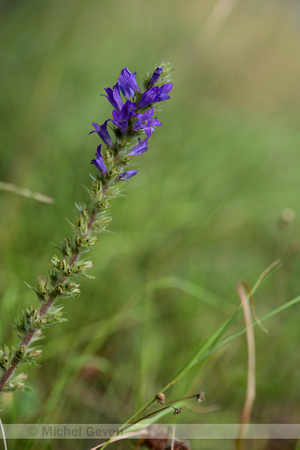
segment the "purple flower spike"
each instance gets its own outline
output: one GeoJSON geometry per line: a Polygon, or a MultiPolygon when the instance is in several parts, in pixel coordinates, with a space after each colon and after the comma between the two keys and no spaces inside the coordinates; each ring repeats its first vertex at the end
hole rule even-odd
{"type": "Polygon", "coordinates": [[[158,80],[163,70],[163,67],[158,67],[158,69],[157,67],[153,73],[152,77],[150,79],[148,84],[149,86],[153,86],[158,80]]]}
{"type": "Polygon", "coordinates": [[[134,176],[139,172],[135,170],[130,170],[128,171],[127,171],[123,173],[118,176],[118,179],[122,181],[128,180],[130,178],[134,176]]]}
{"type": "Polygon", "coordinates": [[[148,138],[146,138],[143,142],[139,137],[139,144],[132,149],[128,155],[130,156],[134,156],[141,155],[146,151],[147,151],[148,147],[148,138]]]}
{"type": "Polygon", "coordinates": [[[116,85],[112,88],[114,89],[109,88],[105,89],[107,96],[104,95],[115,109],[120,112],[123,106],[123,103],[120,94],[118,85],[116,85]]]}
{"type": "Polygon", "coordinates": [[[101,174],[105,175],[107,174],[107,170],[102,157],[101,152],[101,146],[100,144],[97,148],[96,159],[91,160],[91,164],[94,164],[100,172],[101,174]]]}
{"type": "Polygon", "coordinates": [[[135,114],[135,115],[138,119],[136,123],[133,125],[132,130],[135,131],[144,130],[148,138],[150,137],[155,128],[153,127],[157,126],[161,126],[162,125],[158,120],[157,118],[153,119],[152,120],[153,111],[154,113],[154,108],[150,109],[152,110],[147,111],[143,114],[139,113],[135,114]]]}
{"type": "Polygon", "coordinates": [[[138,85],[136,81],[136,72],[132,74],[126,67],[121,71],[121,74],[118,81],[118,85],[120,89],[123,94],[127,99],[131,99],[134,95],[135,91],[140,91],[138,85]]]}
{"type": "Polygon", "coordinates": [[[108,119],[104,124],[100,126],[96,123],[92,123],[93,127],[94,125],[95,130],[91,131],[89,134],[96,132],[106,145],[111,148],[113,147],[113,144],[110,136],[107,130],[107,125],[108,119]]]}

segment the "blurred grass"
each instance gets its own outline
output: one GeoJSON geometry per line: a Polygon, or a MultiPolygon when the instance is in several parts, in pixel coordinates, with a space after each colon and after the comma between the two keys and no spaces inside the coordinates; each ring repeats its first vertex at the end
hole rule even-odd
{"type": "MultiPolygon", "coordinates": [[[[102,237],[99,247],[93,254],[95,281],[83,280],[80,300],[64,302],[68,323],[48,330],[43,346],[42,368],[30,371],[28,383],[34,392],[6,397],[8,407],[2,418],[3,422],[113,423],[126,419],[173,377],[195,351],[238,306],[235,283],[243,278],[251,285],[272,261],[280,257],[285,265],[255,296],[257,315],[261,316],[299,294],[299,85],[300,68],[298,54],[300,16],[297,1],[223,1],[229,12],[223,17],[217,11],[219,2],[142,2],[137,0],[50,2],[14,1],[1,3],[1,48],[2,72],[0,104],[1,126],[0,180],[55,198],[52,206],[0,190],[0,290],[1,342],[11,343],[14,339],[10,324],[21,309],[36,301],[21,281],[33,284],[37,276],[45,272],[54,249],[47,242],[57,243],[71,232],[65,218],[75,218],[74,202],[86,198],[81,185],[89,185],[90,161],[96,151],[97,137],[88,137],[92,121],[104,122],[111,114],[110,105],[100,94],[115,83],[123,66],[142,74],[164,59],[175,64],[172,98],[156,113],[163,124],[152,137],[149,150],[138,162],[140,174],[126,185],[128,197],[116,201],[113,210],[112,234],[102,237]],[[285,226],[279,218],[286,207],[295,210],[295,221],[285,226]]],[[[296,421],[299,416],[299,341],[298,310],[296,306],[267,322],[268,336],[256,329],[257,349],[257,396],[252,422],[296,421]]],[[[246,346],[242,337],[212,357],[200,376],[197,367],[170,392],[170,399],[206,390],[206,405],[219,405],[220,409],[205,415],[186,410],[180,419],[189,422],[227,423],[239,421],[246,384],[246,346]]],[[[52,448],[89,448],[94,443],[57,442],[52,448]]],[[[50,444],[30,442],[26,448],[51,448],[50,444]]],[[[198,443],[196,448],[213,448],[214,443],[198,443]]]]}

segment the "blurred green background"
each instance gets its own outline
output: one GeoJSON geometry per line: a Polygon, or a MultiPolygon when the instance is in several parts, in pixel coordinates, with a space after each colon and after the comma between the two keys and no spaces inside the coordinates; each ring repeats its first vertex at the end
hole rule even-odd
{"type": "MultiPolygon", "coordinates": [[[[74,220],[76,213],[74,202],[87,199],[81,185],[90,185],[91,160],[99,143],[97,135],[88,136],[92,121],[102,123],[111,116],[111,106],[102,95],[105,88],[114,85],[123,66],[142,75],[164,60],[174,63],[174,87],[169,100],[156,115],[163,124],[152,136],[148,152],[138,162],[140,174],[125,184],[128,197],[114,201],[111,234],[102,236],[99,248],[91,253],[96,281],[83,280],[81,298],[64,302],[68,322],[49,329],[43,344],[42,368],[29,370],[28,384],[34,391],[5,396],[4,423],[121,423],[166,384],[201,345],[239,305],[235,282],[242,279],[252,285],[267,266],[279,257],[284,265],[255,294],[256,313],[259,317],[300,294],[299,111],[300,85],[299,44],[300,12],[298,0],[239,0],[200,1],[84,0],[60,1],[9,0],[1,2],[1,135],[0,180],[54,197],[55,204],[42,203],[4,190],[0,191],[0,342],[17,343],[11,326],[15,316],[26,306],[37,305],[37,300],[22,280],[34,285],[36,277],[46,273],[54,250],[47,242],[58,243],[72,232],[64,217],[74,220]],[[286,208],[293,210],[286,219],[286,208]]],[[[300,411],[299,370],[299,310],[297,306],[264,323],[270,333],[255,329],[257,352],[257,396],[252,417],[252,423],[299,422],[300,411]]],[[[245,335],[208,359],[205,369],[196,368],[166,393],[169,400],[205,390],[207,399],[200,408],[187,402],[180,423],[239,423],[248,378],[245,335]]],[[[9,448],[40,449],[88,449],[99,441],[11,442],[9,448]]],[[[192,448],[233,448],[233,442],[191,442],[192,448]]],[[[247,448],[274,448],[264,441],[249,443],[247,448]]],[[[179,419],[171,414],[165,418],[166,424],[179,419]]],[[[131,448],[128,442],[112,448],[131,448]]],[[[238,328],[244,323],[241,315],[238,328]]]]}

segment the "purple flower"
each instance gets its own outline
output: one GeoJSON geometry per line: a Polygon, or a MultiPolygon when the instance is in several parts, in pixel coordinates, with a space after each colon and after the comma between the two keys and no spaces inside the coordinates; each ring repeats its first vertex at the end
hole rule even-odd
{"type": "Polygon", "coordinates": [[[157,118],[153,119],[152,120],[153,111],[154,113],[154,108],[150,109],[152,110],[146,111],[144,114],[138,113],[134,115],[138,118],[137,122],[133,125],[132,130],[135,131],[144,130],[148,138],[150,137],[152,132],[154,131],[154,127],[156,126],[160,126],[162,125],[158,120],[157,118]]]}
{"type": "Polygon", "coordinates": [[[107,130],[107,125],[108,119],[104,124],[100,126],[96,123],[92,123],[93,127],[94,125],[95,130],[91,131],[89,134],[96,132],[103,141],[107,146],[112,148],[113,146],[113,144],[110,136],[107,130]]]}
{"type": "Polygon", "coordinates": [[[144,139],[144,141],[141,141],[140,137],[139,139],[139,144],[134,147],[130,152],[128,155],[131,156],[135,156],[143,154],[148,148],[148,138],[144,139]]]}
{"type": "Polygon", "coordinates": [[[173,84],[169,83],[160,87],[156,86],[149,89],[143,93],[138,105],[139,108],[143,108],[157,102],[163,101],[170,98],[168,94],[169,91],[173,88],[173,84]]]}
{"type": "Polygon", "coordinates": [[[139,87],[136,81],[136,72],[132,74],[129,70],[125,67],[121,72],[119,79],[117,83],[120,89],[123,94],[127,99],[131,99],[134,95],[135,91],[139,91],[139,87]]]}
{"type": "Polygon", "coordinates": [[[112,115],[113,113],[113,122],[120,130],[123,135],[126,134],[128,127],[128,123],[130,118],[135,115],[134,112],[136,108],[136,104],[131,102],[128,100],[123,106],[120,112],[113,110],[112,115]]]}
{"type": "Polygon", "coordinates": [[[118,179],[122,181],[126,180],[132,177],[138,173],[138,171],[134,170],[130,170],[128,171],[127,171],[123,173],[118,176],[118,179]]]}
{"type": "Polygon", "coordinates": [[[118,85],[117,84],[112,88],[114,89],[109,88],[105,89],[107,96],[104,95],[115,109],[120,112],[123,106],[123,103],[120,94],[118,85]]]}
{"type": "Polygon", "coordinates": [[[158,80],[163,70],[163,67],[158,67],[158,69],[157,67],[153,73],[152,77],[150,79],[148,84],[149,86],[153,86],[158,80]]]}
{"type": "Polygon", "coordinates": [[[173,84],[172,83],[168,83],[166,84],[161,86],[158,91],[157,96],[156,102],[164,101],[170,98],[170,97],[168,94],[171,90],[173,88],[173,84]]]}
{"type": "Polygon", "coordinates": [[[138,105],[139,108],[143,108],[154,103],[156,101],[157,93],[159,87],[154,87],[150,89],[149,89],[143,93],[139,102],[138,105]]]}
{"type": "Polygon", "coordinates": [[[101,146],[100,144],[97,148],[96,159],[91,160],[91,164],[94,164],[100,172],[101,174],[105,175],[107,174],[107,170],[102,157],[101,152],[101,146]]]}

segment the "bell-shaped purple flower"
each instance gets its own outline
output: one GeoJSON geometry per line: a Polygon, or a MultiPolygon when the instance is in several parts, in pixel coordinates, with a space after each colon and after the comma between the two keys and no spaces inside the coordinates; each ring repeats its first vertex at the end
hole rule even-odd
{"type": "Polygon", "coordinates": [[[129,156],[133,156],[142,155],[146,150],[147,152],[148,146],[148,138],[144,139],[142,142],[140,138],[139,139],[139,144],[134,147],[128,154],[129,156]]]}
{"type": "Polygon", "coordinates": [[[125,67],[121,72],[118,82],[118,85],[125,98],[130,99],[134,96],[135,91],[140,92],[139,87],[136,81],[136,72],[132,74],[129,70],[125,67]]]}
{"type": "Polygon", "coordinates": [[[152,87],[154,88],[149,89],[143,93],[139,102],[138,105],[139,108],[143,108],[152,104],[155,103],[157,95],[157,90],[158,92],[159,87],[152,87]]]}
{"type": "Polygon", "coordinates": [[[163,101],[169,99],[170,97],[167,93],[173,88],[173,84],[169,83],[159,87],[157,86],[156,86],[149,89],[143,93],[138,105],[139,108],[143,108],[157,102],[163,101]]]}
{"type": "Polygon", "coordinates": [[[133,103],[128,100],[123,106],[120,112],[114,110],[112,111],[113,117],[113,122],[120,130],[123,135],[126,134],[128,127],[128,123],[130,118],[135,115],[134,112],[136,108],[136,103],[133,103]]]}
{"type": "Polygon", "coordinates": [[[120,112],[123,106],[123,103],[120,94],[119,88],[117,84],[112,88],[114,89],[108,88],[105,89],[107,96],[104,95],[115,109],[120,112]]]}
{"type": "Polygon", "coordinates": [[[139,172],[135,170],[130,170],[128,171],[127,171],[119,175],[118,178],[119,180],[124,181],[134,176],[139,172]]]}
{"type": "Polygon", "coordinates": [[[97,148],[96,159],[91,160],[91,164],[94,164],[100,172],[101,174],[105,175],[107,174],[107,170],[102,157],[101,152],[101,146],[100,144],[97,148]]]}
{"type": "Polygon", "coordinates": [[[168,83],[159,87],[158,91],[157,96],[156,102],[164,101],[170,98],[170,97],[168,94],[171,90],[173,88],[173,84],[172,83],[168,83]]]}
{"type": "Polygon", "coordinates": [[[139,113],[135,114],[135,115],[138,119],[136,123],[135,122],[131,130],[135,131],[144,130],[148,138],[150,137],[156,126],[160,126],[162,125],[158,120],[157,118],[152,119],[154,108],[150,109],[152,110],[147,111],[143,114],[139,113]]]}
{"type": "Polygon", "coordinates": [[[104,124],[100,126],[96,123],[92,123],[93,127],[94,125],[95,130],[91,131],[89,134],[96,132],[106,145],[111,148],[113,147],[113,144],[110,136],[107,130],[107,125],[108,119],[104,124]]]}
{"type": "Polygon", "coordinates": [[[150,87],[154,85],[158,80],[163,70],[163,67],[159,67],[157,68],[156,68],[151,77],[148,84],[150,87]]]}

